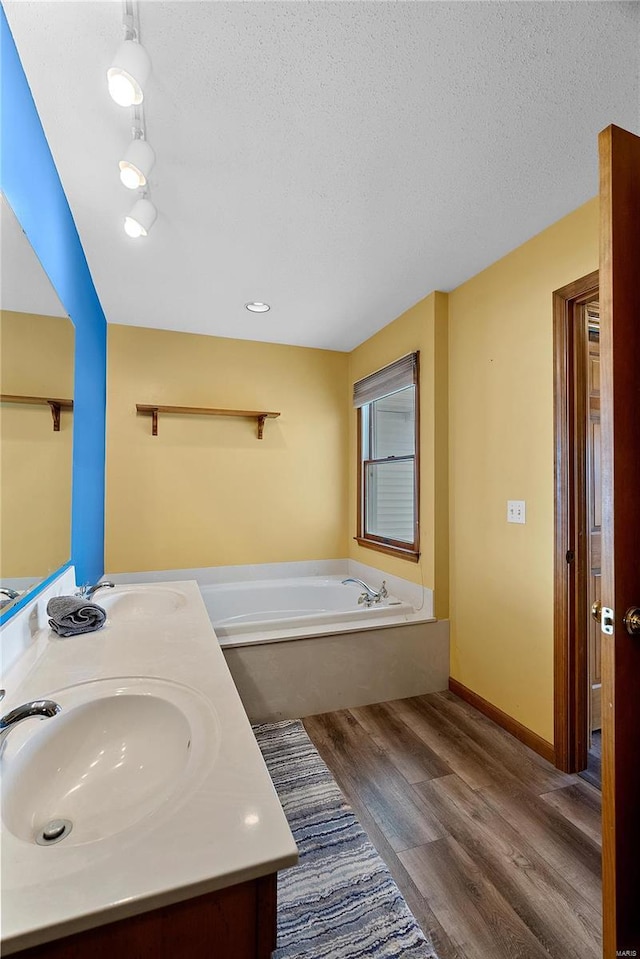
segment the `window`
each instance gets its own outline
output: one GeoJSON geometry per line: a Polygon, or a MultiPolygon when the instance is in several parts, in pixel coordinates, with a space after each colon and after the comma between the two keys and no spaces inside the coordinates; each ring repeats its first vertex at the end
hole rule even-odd
{"type": "Polygon", "coordinates": [[[358,479],[358,529],[356,539],[362,545],[417,561],[419,557],[418,460],[418,353],[412,353],[354,384],[354,404],[358,411],[359,460],[358,479]]]}

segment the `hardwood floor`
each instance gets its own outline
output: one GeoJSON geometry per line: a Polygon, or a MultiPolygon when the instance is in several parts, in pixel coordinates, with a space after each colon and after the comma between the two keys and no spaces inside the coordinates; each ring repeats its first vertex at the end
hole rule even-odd
{"type": "Polygon", "coordinates": [[[601,790],[601,764],[602,742],[602,735],[600,730],[591,733],[591,744],[588,753],[588,764],[587,768],[579,773],[580,777],[597,788],[601,790]]]}
{"type": "Polygon", "coordinates": [[[577,777],[563,774],[466,703],[447,691],[408,699],[309,717],[303,721],[308,733],[388,867],[422,928],[430,935],[441,959],[601,959],[600,844],[600,792],[577,777]]]}

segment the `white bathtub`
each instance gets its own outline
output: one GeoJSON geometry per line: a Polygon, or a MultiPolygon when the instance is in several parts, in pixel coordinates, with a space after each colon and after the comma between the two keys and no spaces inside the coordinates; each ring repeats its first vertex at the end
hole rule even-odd
{"type": "MultiPolygon", "coordinates": [[[[368,608],[357,601],[363,590],[356,584],[342,584],[342,576],[310,576],[199,586],[230,671],[251,722],[271,722],[446,689],[448,678],[448,623],[436,622],[421,609],[392,595],[368,608]]],[[[373,588],[380,588],[381,576],[367,580],[373,588]]]]}
{"type": "Polygon", "coordinates": [[[273,642],[275,637],[289,639],[319,633],[334,632],[340,623],[350,630],[356,625],[372,628],[391,620],[395,623],[406,622],[415,617],[415,608],[391,595],[369,607],[357,602],[363,591],[357,584],[342,584],[340,577],[300,577],[293,579],[232,583],[200,586],[201,592],[216,633],[222,646],[243,645],[254,642],[273,642]]]}
{"type": "Polygon", "coordinates": [[[226,661],[251,722],[272,722],[447,689],[449,670],[449,623],[434,618],[432,590],[351,560],[322,560],[291,563],[104,574],[116,583],[164,583],[196,579],[226,661]],[[348,576],[360,578],[377,590],[385,578],[390,595],[381,603],[367,608],[357,602],[362,590],[357,584],[341,585],[348,576]]]}

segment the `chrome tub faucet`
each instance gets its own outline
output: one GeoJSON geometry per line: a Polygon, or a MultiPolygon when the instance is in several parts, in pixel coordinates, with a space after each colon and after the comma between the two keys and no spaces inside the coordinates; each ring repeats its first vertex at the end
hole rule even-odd
{"type": "Polygon", "coordinates": [[[363,587],[364,591],[358,599],[358,603],[369,607],[375,603],[379,603],[388,596],[388,592],[386,588],[386,581],[383,581],[380,588],[377,592],[369,586],[362,580],[353,578],[348,578],[342,581],[343,586],[351,582],[363,587]]]}
{"type": "MultiPolygon", "coordinates": [[[[10,711],[0,718],[0,754],[6,738],[13,728],[23,721],[30,718],[37,718],[44,719],[51,718],[59,713],[62,708],[59,704],[49,700],[36,700],[21,705],[10,711]]],[[[4,698],[5,690],[0,690],[0,699],[4,698]]]]}

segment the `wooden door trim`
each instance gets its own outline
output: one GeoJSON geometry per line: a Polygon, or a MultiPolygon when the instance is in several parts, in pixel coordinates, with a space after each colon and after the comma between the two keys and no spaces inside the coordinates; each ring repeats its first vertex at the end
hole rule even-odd
{"type": "Polygon", "coordinates": [[[599,294],[599,272],[595,271],[553,292],[554,338],[554,450],[555,454],[554,487],[554,747],[556,766],[568,773],[586,767],[587,743],[587,691],[586,584],[588,548],[582,525],[586,516],[586,484],[585,479],[586,445],[581,431],[576,429],[578,417],[585,414],[586,367],[579,361],[584,345],[576,320],[577,308],[599,294]]]}

